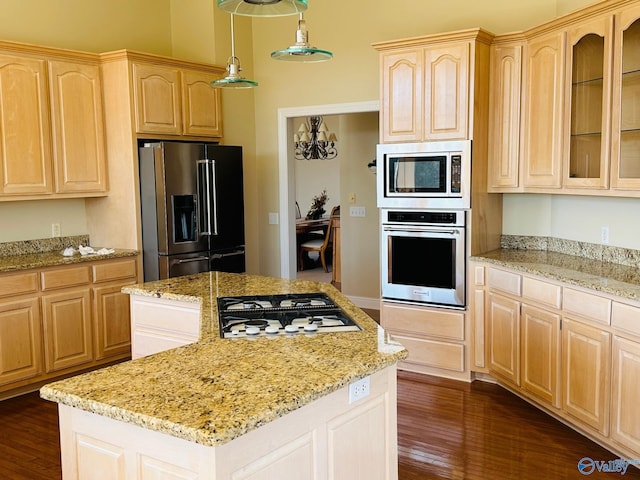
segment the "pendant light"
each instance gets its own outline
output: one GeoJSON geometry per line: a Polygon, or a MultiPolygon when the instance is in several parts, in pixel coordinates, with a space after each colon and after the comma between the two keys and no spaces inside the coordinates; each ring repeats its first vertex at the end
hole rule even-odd
{"type": "Polygon", "coordinates": [[[307,0],[217,0],[218,7],[222,10],[232,14],[250,16],[264,16],[269,17],[293,15],[304,11],[308,8],[308,4],[307,0]]]}
{"type": "Polygon", "coordinates": [[[210,82],[210,86],[218,88],[253,88],[258,86],[258,82],[246,79],[240,76],[241,67],[239,58],[235,56],[234,33],[234,15],[231,13],[231,55],[227,62],[227,70],[228,74],[223,78],[210,82]]]}
{"type": "Polygon", "coordinates": [[[313,62],[320,62],[330,60],[333,56],[332,52],[311,47],[308,42],[308,32],[306,28],[306,23],[301,12],[298,24],[298,28],[296,32],[296,43],[288,48],[272,52],[271,57],[278,60],[302,62],[310,63],[313,62]]]}

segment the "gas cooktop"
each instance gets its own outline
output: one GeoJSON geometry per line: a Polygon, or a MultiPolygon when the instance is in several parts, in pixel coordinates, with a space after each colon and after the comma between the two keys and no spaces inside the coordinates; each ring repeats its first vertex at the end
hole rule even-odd
{"type": "Polygon", "coordinates": [[[351,318],[324,293],[307,293],[303,294],[294,294],[224,297],[217,298],[221,338],[228,338],[269,336],[360,331],[361,329],[351,318]]]}

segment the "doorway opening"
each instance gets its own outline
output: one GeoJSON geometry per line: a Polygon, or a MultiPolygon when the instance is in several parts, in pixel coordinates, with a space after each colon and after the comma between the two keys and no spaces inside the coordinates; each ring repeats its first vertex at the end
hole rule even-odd
{"type": "MultiPolygon", "coordinates": [[[[278,110],[279,186],[280,204],[279,202],[280,228],[279,232],[281,249],[280,265],[282,278],[296,278],[297,274],[296,241],[295,223],[296,213],[295,168],[292,137],[298,125],[294,125],[294,119],[301,117],[316,115],[326,116],[331,115],[345,115],[356,113],[379,112],[379,101],[285,108],[278,110]]],[[[301,214],[304,215],[306,206],[300,204],[301,214]]],[[[340,203],[337,197],[335,203],[340,203]]],[[[329,208],[333,205],[330,200],[329,208]]]]}

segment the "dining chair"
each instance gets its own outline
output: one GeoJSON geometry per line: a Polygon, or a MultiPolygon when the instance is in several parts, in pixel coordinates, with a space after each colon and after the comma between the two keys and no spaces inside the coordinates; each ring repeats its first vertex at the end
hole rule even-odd
{"type": "Polygon", "coordinates": [[[333,244],[333,236],[335,219],[339,214],[339,206],[332,209],[326,233],[323,238],[316,238],[305,241],[299,247],[299,262],[298,262],[300,270],[304,270],[304,261],[309,252],[317,252],[324,271],[328,273],[328,269],[326,257],[327,255],[327,251],[331,252],[333,244]]]}

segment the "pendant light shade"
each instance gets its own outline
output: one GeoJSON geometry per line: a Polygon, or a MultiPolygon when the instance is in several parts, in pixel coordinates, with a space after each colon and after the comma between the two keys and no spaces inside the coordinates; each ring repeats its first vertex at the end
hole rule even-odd
{"type": "Polygon", "coordinates": [[[308,42],[308,32],[306,28],[306,23],[301,12],[298,24],[298,28],[296,32],[296,43],[288,48],[272,52],[271,57],[278,60],[301,62],[320,62],[330,60],[333,56],[332,52],[311,47],[308,42]]]}
{"type": "Polygon", "coordinates": [[[227,62],[227,75],[223,78],[210,82],[210,86],[217,88],[252,88],[258,86],[258,82],[246,79],[240,75],[241,68],[239,58],[235,56],[234,33],[234,24],[233,13],[231,16],[231,55],[227,62]]]}
{"type": "Polygon", "coordinates": [[[308,8],[308,4],[307,0],[217,0],[217,4],[220,9],[229,13],[237,15],[254,16],[264,16],[269,17],[293,15],[303,12],[308,8]]]}

